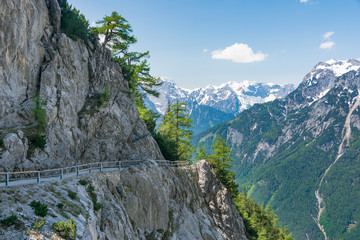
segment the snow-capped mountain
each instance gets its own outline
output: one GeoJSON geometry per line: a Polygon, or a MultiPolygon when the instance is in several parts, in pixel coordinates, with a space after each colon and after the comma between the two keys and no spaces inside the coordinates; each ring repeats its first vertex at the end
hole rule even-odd
{"type": "Polygon", "coordinates": [[[153,96],[148,96],[146,103],[148,107],[162,114],[164,114],[166,110],[168,101],[173,102],[177,100],[185,102],[189,105],[190,109],[198,105],[202,105],[212,107],[218,110],[228,113],[236,114],[248,108],[254,104],[275,100],[277,98],[283,98],[295,88],[292,84],[279,85],[268,83],[258,83],[249,81],[237,82],[227,82],[217,86],[210,85],[204,88],[199,88],[192,90],[185,89],[177,86],[176,83],[171,80],[166,78],[162,78],[163,84],[155,89],[160,93],[159,99],[153,96]]]}
{"type": "Polygon", "coordinates": [[[294,89],[294,85],[290,84],[281,85],[268,83],[258,83],[250,81],[236,82],[228,82],[224,83],[219,86],[214,86],[210,85],[204,88],[199,88],[192,90],[185,89],[178,86],[171,80],[166,78],[162,78],[163,84],[155,89],[160,93],[159,99],[150,95],[145,101],[146,105],[151,109],[165,115],[167,107],[168,101],[173,102],[177,100],[187,103],[191,114],[194,119],[195,132],[199,129],[204,130],[217,124],[235,117],[240,112],[250,107],[256,103],[261,103],[274,100],[278,98],[283,98],[294,89]],[[218,117],[214,118],[215,114],[218,117]]]}
{"type": "Polygon", "coordinates": [[[315,65],[311,72],[307,74],[304,78],[302,82],[296,90],[289,95],[295,104],[291,107],[295,109],[303,106],[307,106],[312,104],[318,100],[323,97],[328,93],[330,89],[334,87],[336,79],[344,74],[353,70],[356,71],[360,68],[360,59],[340,60],[332,59],[325,62],[321,62],[315,65]]]}

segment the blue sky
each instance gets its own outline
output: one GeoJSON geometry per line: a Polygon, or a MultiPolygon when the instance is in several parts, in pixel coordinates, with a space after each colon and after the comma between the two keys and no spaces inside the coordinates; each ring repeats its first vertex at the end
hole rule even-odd
{"type": "Polygon", "coordinates": [[[339,59],[360,58],[360,0],[176,0],[68,0],[68,2],[80,10],[91,23],[99,20],[115,11],[127,19],[132,26],[138,42],[133,49],[137,51],[150,51],[150,57],[151,73],[157,77],[163,76],[173,79],[179,86],[191,89],[199,87],[204,87],[210,84],[217,85],[229,81],[242,81],[247,80],[260,82],[285,83],[299,84],[305,75],[316,63],[334,58],[339,59]]]}

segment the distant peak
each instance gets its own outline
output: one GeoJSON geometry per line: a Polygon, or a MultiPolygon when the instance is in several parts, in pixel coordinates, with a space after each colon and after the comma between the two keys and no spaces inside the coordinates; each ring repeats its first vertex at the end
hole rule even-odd
{"type": "Polygon", "coordinates": [[[164,82],[168,82],[170,83],[177,84],[173,81],[175,80],[171,80],[173,79],[167,77],[161,76],[160,79],[161,80],[164,82]]]}
{"type": "Polygon", "coordinates": [[[339,60],[335,59],[334,60],[333,58],[325,62],[326,63],[331,65],[336,63],[341,62],[339,60]]]}
{"type": "Polygon", "coordinates": [[[348,72],[353,70],[357,71],[360,67],[360,59],[350,59],[346,60],[330,59],[330,60],[323,62],[319,62],[305,78],[306,81],[315,77],[315,78],[319,78],[326,72],[330,71],[337,77],[338,77],[348,72]]]}

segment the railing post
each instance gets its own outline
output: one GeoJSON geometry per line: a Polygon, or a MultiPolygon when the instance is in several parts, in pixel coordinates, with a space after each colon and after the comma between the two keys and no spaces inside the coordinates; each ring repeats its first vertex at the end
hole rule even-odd
{"type": "Polygon", "coordinates": [[[103,165],[104,164],[100,163],[100,172],[102,172],[103,165]]]}
{"type": "Polygon", "coordinates": [[[89,173],[91,173],[92,172],[91,165],[90,163],[89,165],[89,173]]]}
{"type": "Polygon", "coordinates": [[[63,177],[63,169],[60,169],[60,178],[62,181],[63,177]]]}
{"type": "Polygon", "coordinates": [[[6,186],[9,186],[9,173],[6,173],[6,186]]]}
{"type": "Polygon", "coordinates": [[[38,171],[37,174],[37,183],[40,183],[40,171],[38,171]]]}
{"type": "Polygon", "coordinates": [[[121,163],[122,162],[118,161],[118,168],[121,169],[121,163]]]}
{"type": "Polygon", "coordinates": [[[79,176],[79,166],[77,164],[76,169],[77,176],[79,176]]]}

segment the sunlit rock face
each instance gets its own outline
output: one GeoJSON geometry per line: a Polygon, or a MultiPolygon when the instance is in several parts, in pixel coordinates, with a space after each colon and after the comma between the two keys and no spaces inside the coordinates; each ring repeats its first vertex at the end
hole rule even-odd
{"type": "MultiPolygon", "coordinates": [[[[37,127],[33,112],[35,105],[34,98],[38,91],[46,109],[46,145],[43,151],[39,147],[24,154],[23,158],[17,158],[17,169],[33,169],[54,167],[86,162],[109,161],[120,159],[164,159],[156,143],[147,130],[146,126],[139,118],[137,109],[128,94],[128,84],[124,79],[120,67],[112,60],[110,51],[95,42],[78,40],[74,41],[59,30],[60,22],[60,9],[56,0],[36,0],[22,1],[8,0],[3,3],[0,12],[0,77],[0,138],[4,139],[8,134],[21,130],[24,134],[24,144],[34,132],[37,127]],[[110,93],[110,98],[102,104],[98,104],[98,98],[108,89],[110,93]]],[[[0,169],[13,170],[7,166],[9,149],[5,146],[0,151],[0,169]]],[[[19,152],[25,147],[19,145],[19,152]]]]}

